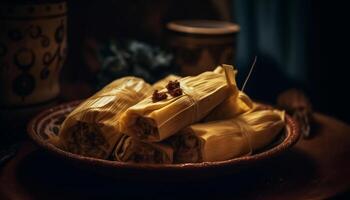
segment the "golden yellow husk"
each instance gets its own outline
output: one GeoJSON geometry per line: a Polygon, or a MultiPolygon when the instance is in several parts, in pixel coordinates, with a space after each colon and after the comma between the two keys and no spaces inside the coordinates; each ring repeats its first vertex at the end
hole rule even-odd
{"type": "Polygon", "coordinates": [[[128,108],[134,105],[143,99],[152,92],[152,87],[140,78],[132,77],[123,77],[125,78],[118,79],[111,83],[95,94],[83,102],[73,111],[68,115],[61,128],[59,135],[59,144],[66,150],[77,154],[99,158],[107,158],[111,153],[116,143],[121,136],[119,129],[119,116],[128,108]]]}
{"type": "Polygon", "coordinates": [[[188,127],[181,131],[179,134],[174,136],[169,139],[174,146],[174,160],[179,163],[194,162],[216,161],[220,161],[229,159],[252,153],[253,152],[271,143],[285,126],[284,115],[284,111],[274,110],[257,110],[259,111],[248,112],[240,115],[232,119],[195,124],[188,127]]]}
{"type": "MultiPolygon", "coordinates": [[[[144,141],[153,142],[159,142],[169,137],[185,127],[201,120],[212,110],[229,96],[231,91],[228,85],[228,81],[225,74],[213,72],[205,72],[197,76],[191,77],[186,77],[179,80],[181,89],[183,90],[183,94],[177,97],[172,97],[169,95],[167,99],[161,101],[155,102],[152,101],[152,95],[146,98],[137,104],[131,107],[121,116],[120,123],[121,132],[144,141]]],[[[225,71],[229,72],[234,70],[231,66],[225,66],[225,71]]],[[[161,91],[167,91],[165,89],[161,91]]]]}
{"type": "MultiPolygon", "coordinates": [[[[209,121],[220,120],[229,119],[237,116],[238,115],[248,111],[252,109],[253,107],[253,101],[243,92],[239,90],[236,83],[236,78],[237,72],[235,69],[234,71],[230,71],[230,74],[227,74],[227,78],[231,80],[228,83],[231,90],[230,96],[226,99],[205,117],[204,121],[209,121]]],[[[217,67],[214,71],[217,73],[225,74],[224,70],[225,66],[231,66],[229,65],[225,65],[224,63],[223,67],[217,67]]]]}
{"type": "Polygon", "coordinates": [[[145,163],[164,164],[168,164],[173,163],[173,149],[170,145],[163,143],[146,143],[138,140],[124,134],[118,142],[114,151],[113,155],[113,159],[118,161],[136,163],[145,163]]]}

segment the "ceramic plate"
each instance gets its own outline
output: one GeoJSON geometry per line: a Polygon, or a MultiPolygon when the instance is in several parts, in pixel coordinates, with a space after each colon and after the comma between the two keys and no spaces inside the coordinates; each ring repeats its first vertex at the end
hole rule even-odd
{"type": "Polygon", "coordinates": [[[64,151],[49,143],[47,140],[51,134],[58,134],[61,124],[65,118],[81,101],[75,101],[69,103],[63,104],[44,111],[37,115],[28,125],[28,133],[35,143],[49,152],[78,167],[89,170],[112,177],[132,179],[159,180],[175,180],[191,178],[199,178],[215,176],[238,172],[243,167],[248,167],[253,165],[260,161],[273,157],[287,150],[296,143],[299,137],[299,129],[297,125],[290,116],[286,115],[286,129],[280,133],[277,139],[265,148],[255,152],[251,155],[241,157],[223,161],[211,162],[176,164],[139,164],[105,160],[82,156],[64,151]]]}

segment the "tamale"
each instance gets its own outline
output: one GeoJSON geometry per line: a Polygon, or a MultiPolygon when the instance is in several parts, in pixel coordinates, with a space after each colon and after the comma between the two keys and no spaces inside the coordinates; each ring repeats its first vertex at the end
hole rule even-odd
{"type": "MultiPolygon", "coordinates": [[[[179,80],[179,85],[183,92],[180,96],[174,97],[171,96],[163,100],[154,102],[151,95],[137,104],[131,107],[121,116],[120,123],[120,131],[128,135],[144,141],[153,142],[161,141],[169,137],[185,127],[198,121],[205,117],[210,111],[228,97],[230,93],[225,74],[223,74],[212,72],[205,72],[197,76],[191,77],[186,77],[179,80]]],[[[226,71],[232,71],[232,67],[226,66],[226,71]]],[[[160,91],[166,93],[166,89],[160,91]]]]}
{"type": "MultiPolygon", "coordinates": [[[[239,90],[237,86],[236,81],[237,70],[232,70],[228,77],[231,80],[228,82],[231,90],[230,96],[221,103],[214,109],[204,118],[204,121],[210,121],[228,119],[232,118],[249,110],[253,108],[253,103],[251,99],[243,92],[239,90]]],[[[155,89],[161,90],[165,88],[169,81],[179,80],[182,77],[175,75],[171,74],[166,77],[160,80],[151,86],[155,89]]],[[[229,66],[235,68],[229,65],[223,64],[222,66],[218,66],[213,72],[223,74],[225,73],[224,66],[229,66]]]]}
{"type": "Polygon", "coordinates": [[[194,124],[184,129],[177,134],[169,138],[169,142],[174,146],[174,162],[179,163],[214,161],[221,161],[249,154],[271,143],[276,136],[281,132],[285,125],[284,118],[284,112],[276,110],[261,110],[253,112],[248,112],[238,116],[233,119],[194,124]]]}
{"type": "Polygon", "coordinates": [[[111,83],[95,94],[83,102],[74,110],[70,113],[63,123],[59,135],[59,143],[64,149],[70,152],[82,155],[99,158],[107,158],[111,153],[116,143],[121,136],[119,129],[119,124],[118,120],[121,114],[129,107],[134,105],[143,99],[152,91],[152,86],[141,79],[134,77],[124,77],[111,83]]]}
{"type": "MultiPolygon", "coordinates": [[[[239,90],[236,83],[236,79],[237,71],[235,70],[228,74],[227,73],[227,78],[231,80],[228,83],[231,90],[230,96],[226,99],[214,109],[205,117],[204,121],[211,121],[229,119],[248,111],[253,108],[253,102],[246,94],[239,90]]],[[[223,69],[225,68],[221,67],[217,67],[214,71],[214,72],[223,74],[225,73],[223,69]]],[[[223,67],[227,66],[224,63],[223,67]]]]}
{"type": "Polygon", "coordinates": [[[245,113],[238,117],[238,118],[247,123],[247,125],[251,127],[249,134],[252,148],[253,151],[260,149],[271,143],[281,131],[285,126],[285,111],[282,111],[274,109],[266,109],[264,110],[257,110],[249,113],[245,113]]]}
{"type": "Polygon", "coordinates": [[[173,162],[173,149],[170,145],[163,143],[146,143],[138,140],[124,134],[118,142],[114,151],[112,158],[117,161],[137,163],[149,163],[164,164],[168,164],[173,162]]]}
{"type": "Polygon", "coordinates": [[[170,82],[168,81],[173,81],[181,79],[181,77],[173,74],[171,74],[153,84],[152,87],[157,90],[161,90],[165,88],[165,86],[170,82]]]}

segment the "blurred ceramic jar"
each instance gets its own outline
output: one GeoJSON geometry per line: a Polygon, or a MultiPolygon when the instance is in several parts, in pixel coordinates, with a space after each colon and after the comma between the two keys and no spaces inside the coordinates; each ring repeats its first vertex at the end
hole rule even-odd
{"type": "Polygon", "coordinates": [[[17,107],[28,106],[50,101],[58,96],[60,90],[59,83],[59,75],[66,56],[66,41],[67,19],[66,14],[67,10],[65,1],[24,1],[24,3],[14,3],[17,1],[0,3],[0,25],[1,29],[0,34],[0,107],[17,107]]]}
{"type": "Polygon", "coordinates": [[[236,50],[237,35],[240,29],[239,25],[224,21],[206,20],[185,20],[183,21],[174,21],[167,24],[168,36],[168,43],[175,55],[175,61],[183,75],[195,75],[205,71],[212,70],[218,65],[223,64],[232,64],[235,58],[236,50]]]}

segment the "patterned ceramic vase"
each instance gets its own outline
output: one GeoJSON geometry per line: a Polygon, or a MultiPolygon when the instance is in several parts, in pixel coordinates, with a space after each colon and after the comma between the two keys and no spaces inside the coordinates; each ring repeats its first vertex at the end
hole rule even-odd
{"type": "Polygon", "coordinates": [[[14,107],[38,104],[52,100],[59,94],[59,75],[66,56],[66,38],[67,23],[66,12],[67,10],[65,1],[56,1],[49,3],[0,3],[0,100],[0,107],[14,107]]]}
{"type": "Polygon", "coordinates": [[[185,21],[175,21],[167,24],[167,28],[170,32],[168,42],[170,46],[174,51],[176,64],[179,66],[183,75],[196,75],[202,72],[214,69],[218,64],[232,64],[236,53],[236,37],[240,28],[237,24],[229,23],[231,22],[208,20],[187,20],[185,21]]]}

